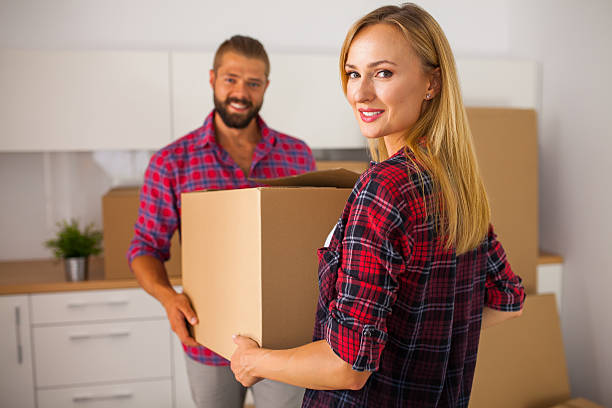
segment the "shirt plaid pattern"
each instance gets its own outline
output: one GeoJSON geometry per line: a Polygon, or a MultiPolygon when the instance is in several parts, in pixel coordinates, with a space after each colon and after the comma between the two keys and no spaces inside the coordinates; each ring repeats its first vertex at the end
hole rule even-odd
{"type": "MultiPolygon", "coordinates": [[[[315,162],[310,149],[304,142],[269,128],[261,118],[257,116],[257,121],[262,137],[255,149],[249,175],[245,174],[226,151],[216,141],[214,127],[214,110],[207,117],[202,126],[158,151],[151,159],[145,174],[144,184],[140,193],[140,206],[133,239],[128,252],[128,260],[130,264],[135,257],[142,255],[151,255],[163,261],[169,259],[170,240],[176,229],[180,227],[181,202],[180,197],[181,193],[205,189],[216,190],[246,188],[259,186],[248,178],[273,178],[294,175],[314,170],[315,162]]],[[[183,345],[186,353],[193,359],[208,365],[229,365],[229,361],[204,347],[188,347],[183,345]]]]}
{"type": "Polygon", "coordinates": [[[366,385],[360,390],[324,391],[307,390],[302,407],[467,407],[474,373],[481,325],[483,306],[506,311],[520,310],[524,300],[524,292],[520,278],[513,273],[491,227],[487,236],[479,247],[458,257],[454,249],[444,250],[442,239],[436,234],[433,218],[424,213],[424,198],[432,194],[431,176],[427,173],[417,174],[413,163],[400,151],[389,159],[372,167],[361,176],[351,194],[328,247],[319,249],[319,278],[320,292],[313,340],[325,339],[337,355],[360,371],[373,371],[366,385]]]}

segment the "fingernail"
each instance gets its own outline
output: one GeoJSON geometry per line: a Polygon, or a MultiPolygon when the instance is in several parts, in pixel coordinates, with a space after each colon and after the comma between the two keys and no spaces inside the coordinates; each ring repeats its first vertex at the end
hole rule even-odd
{"type": "Polygon", "coordinates": [[[232,339],[234,339],[238,336],[235,334],[234,334],[232,335],[232,339]]]}

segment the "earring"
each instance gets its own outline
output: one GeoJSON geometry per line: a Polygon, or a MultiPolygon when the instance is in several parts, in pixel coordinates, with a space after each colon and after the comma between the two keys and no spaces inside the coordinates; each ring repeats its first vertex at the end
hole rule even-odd
{"type": "Polygon", "coordinates": [[[427,95],[426,93],[426,99],[429,100],[431,96],[430,96],[429,92],[427,95]]]}

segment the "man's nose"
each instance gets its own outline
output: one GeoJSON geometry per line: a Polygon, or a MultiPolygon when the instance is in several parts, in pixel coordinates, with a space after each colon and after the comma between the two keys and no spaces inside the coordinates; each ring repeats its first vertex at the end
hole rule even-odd
{"type": "Polygon", "coordinates": [[[239,81],[241,80],[237,81],[236,82],[232,88],[232,96],[239,98],[247,98],[249,92],[248,85],[246,81],[239,81]]]}

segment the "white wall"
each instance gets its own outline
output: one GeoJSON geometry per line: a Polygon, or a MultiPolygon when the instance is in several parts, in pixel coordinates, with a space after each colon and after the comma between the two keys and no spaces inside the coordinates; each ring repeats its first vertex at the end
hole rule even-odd
{"type": "MultiPolygon", "coordinates": [[[[612,230],[612,184],[606,177],[612,170],[611,115],[605,111],[612,88],[607,74],[612,67],[611,39],[612,3],[605,0],[576,1],[474,0],[455,2],[428,0],[419,3],[434,15],[444,28],[457,55],[519,57],[538,61],[542,68],[540,123],[540,230],[542,247],[562,254],[566,260],[564,271],[563,328],[573,393],[587,397],[611,407],[612,349],[608,343],[612,335],[612,324],[606,304],[607,289],[612,286],[612,268],[606,259],[612,230]]],[[[337,52],[347,28],[357,17],[386,2],[361,0],[325,1],[235,1],[230,3],[217,1],[192,1],[130,0],[105,2],[92,0],[20,1],[0,0],[0,48],[84,49],[137,49],[212,50],[222,40],[235,33],[244,33],[259,38],[271,52],[337,52]]],[[[34,202],[45,197],[24,191],[22,185],[37,186],[41,177],[43,155],[8,158],[0,154],[0,190],[34,202]],[[9,170],[14,176],[4,176],[9,170]]],[[[52,163],[52,169],[73,165],[89,167],[71,156],[52,163]]],[[[61,180],[78,186],[82,176],[63,171],[61,180]]],[[[9,206],[11,214],[19,213],[18,201],[2,198],[2,207],[9,206]]],[[[43,223],[38,207],[30,208],[36,215],[23,223],[43,223]]],[[[102,191],[108,181],[98,174],[97,190],[102,191]]],[[[0,218],[0,226],[14,225],[0,218]]],[[[71,212],[84,211],[73,204],[71,212]]],[[[0,247],[8,245],[4,237],[0,247]]],[[[90,204],[100,201],[98,196],[90,204]]]]}

